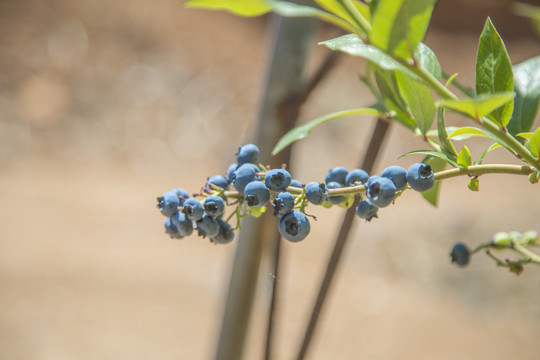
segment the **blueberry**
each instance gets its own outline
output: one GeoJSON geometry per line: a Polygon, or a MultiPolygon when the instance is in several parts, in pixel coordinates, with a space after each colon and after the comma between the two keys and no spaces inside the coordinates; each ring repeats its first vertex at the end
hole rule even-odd
{"type": "Polygon", "coordinates": [[[372,204],[380,208],[388,206],[394,200],[395,194],[397,190],[395,185],[392,180],[384,177],[376,177],[368,181],[367,190],[367,195],[370,200],[372,204]]]}
{"type": "MultiPolygon", "coordinates": [[[[326,200],[330,203],[333,204],[339,204],[344,201],[345,197],[344,195],[339,195],[337,196],[328,196],[326,200]]],[[[331,181],[326,184],[326,188],[329,189],[337,189],[342,188],[342,186],[339,182],[331,181]]]]}
{"type": "Polygon", "coordinates": [[[178,195],[179,199],[179,206],[183,206],[184,200],[190,198],[190,194],[186,191],[184,189],[178,188],[176,188],[172,190],[174,192],[178,195]]]}
{"type": "Polygon", "coordinates": [[[266,173],[265,178],[265,183],[268,188],[273,191],[277,191],[277,192],[285,190],[291,183],[292,178],[288,171],[283,169],[271,169],[266,173]]]}
{"type": "Polygon", "coordinates": [[[376,218],[377,217],[378,207],[372,204],[370,200],[369,199],[365,199],[361,201],[360,202],[356,209],[356,213],[360,218],[365,219],[370,222],[374,217],[376,218]]]}
{"type": "Polygon", "coordinates": [[[172,224],[176,227],[180,235],[184,236],[188,236],[192,234],[193,230],[193,224],[191,220],[187,219],[187,218],[184,213],[180,212],[177,212],[176,214],[171,217],[172,224]]]}
{"type": "Polygon", "coordinates": [[[456,243],[453,248],[450,255],[452,264],[453,263],[457,263],[456,264],[462,267],[468,265],[470,257],[470,251],[466,245],[462,243],[456,243]]]}
{"type": "Polygon", "coordinates": [[[234,177],[233,183],[236,189],[241,193],[243,193],[245,188],[247,184],[257,179],[257,175],[255,175],[259,172],[259,168],[256,165],[248,163],[238,167],[234,174],[233,179],[234,177]]]}
{"type": "Polygon", "coordinates": [[[326,199],[328,192],[324,183],[311,182],[305,185],[305,194],[308,201],[316,205],[322,204],[326,199]]]}
{"type": "Polygon", "coordinates": [[[402,190],[406,188],[407,184],[407,171],[403,168],[399,166],[389,166],[381,172],[381,177],[385,177],[391,179],[394,183],[397,189],[398,190],[402,190]]]}
{"type": "Polygon", "coordinates": [[[157,198],[158,203],[157,206],[163,215],[168,217],[174,215],[178,210],[179,205],[180,207],[180,202],[179,197],[174,190],[168,192],[157,198]]]}
{"type": "Polygon", "coordinates": [[[230,165],[227,171],[227,179],[229,184],[232,184],[234,179],[234,174],[238,167],[239,166],[235,163],[234,163],[230,165]]]}
{"type": "Polygon", "coordinates": [[[253,144],[246,144],[248,145],[241,146],[237,154],[237,162],[238,166],[240,166],[246,163],[252,163],[256,164],[258,162],[259,150],[257,146],[253,144]]]}
{"type": "Polygon", "coordinates": [[[292,242],[298,242],[302,240],[309,234],[310,230],[310,224],[305,214],[297,210],[293,210],[293,211],[285,215],[280,218],[278,228],[281,235],[286,239],[292,242]]]}
{"type": "Polygon", "coordinates": [[[213,237],[211,237],[211,241],[214,243],[225,244],[231,242],[234,238],[234,232],[230,224],[229,224],[220,218],[217,220],[219,227],[219,231],[217,235],[213,237]]]}
{"type": "Polygon", "coordinates": [[[244,198],[247,202],[248,206],[262,207],[268,203],[270,199],[270,194],[269,190],[263,182],[259,181],[254,181],[246,185],[244,192],[244,198]]]}
{"type": "Polygon", "coordinates": [[[209,184],[213,184],[223,189],[224,190],[228,190],[229,186],[229,184],[228,180],[225,176],[221,175],[216,175],[208,179],[206,186],[207,187],[209,187],[209,184]]]}
{"type": "Polygon", "coordinates": [[[302,183],[299,181],[295,179],[292,179],[291,182],[290,186],[298,188],[302,188],[302,183]]]}
{"type": "Polygon", "coordinates": [[[183,207],[183,212],[187,217],[189,220],[194,221],[199,221],[202,217],[204,212],[204,208],[202,204],[195,198],[190,198],[185,200],[183,207]]]}
{"type": "Polygon", "coordinates": [[[285,215],[292,211],[294,207],[295,201],[294,197],[291,193],[287,192],[279,192],[276,196],[273,202],[274,211],[274,215],[285,215]]]}
{"type": "Polygon", "coordinates": [[[415,163],[408,168],[407,175],[407,180],[410,186],[415,190],[421,192],[426,191],[433,187],[434,183],[434,174],[432,169],[430,165],[425,164],[421,163],[415,163]]]}
{"type": "Polygon", "coordinates": [[[222,198],[218,196],[212,195],[211,195],[207,197],[206,198],[203,206],[206,213],[207,214],[212,217],[215,218],[220,216],[224,214],[225,208],[225,204],[222,198]]]}
{"type": "Polygon", "coordinates": [[[348,174],[348,170],[344,167],[340,166],[341,167],[336,167],[329,170],[325,178],[325,183],[328,184],[328,183],[333,181],[338,183],[342,185],[343,187],[346,183],[346,178],[348,174]]]}
{"type": "Polygon", "coordinates": [[[184,237],[179,233],[178,229],[172,222],[171,217],[167,217],[164,222],[165,230],[166,233],[172,238],[180,239],[184,237]]]}
{"type": "Polygon", "coordinates": [[[358,183],[365,184],[367,181],[369,177],[368,173],[361,169],[355,169],[348,173],[348,174],[346,178],[345,185],[348,186],[354,185],[358,183]]]}
{"type": "Polygon", "coordinates": [[[198,221],[196,222],[199,235],[204,236],[211,238],[218,235],[220,227],[217,221],[217,220],[206,214],[204,214],[202,218],[198,221]]]}

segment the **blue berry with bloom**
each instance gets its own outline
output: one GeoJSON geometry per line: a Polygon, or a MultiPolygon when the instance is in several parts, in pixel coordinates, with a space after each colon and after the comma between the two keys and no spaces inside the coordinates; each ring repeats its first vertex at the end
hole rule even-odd
{"type": "Polygon", "coordinates": [[[292,178],[290,186],[298,188],[302,188],[302,184],[299,180],[293,179],[292,178]]]}
{"type": "Polygon", "coordinates": [[[305,191],[306,199],[313,204],[318,205],[322,204],[326,199],[328,192],[324,183],[311,182],[306,184],[305,191]]]}
{"type": "Polygon", "coordinates": [[[218,217],[217,222],[219,226],[219,230],[218,234],[210,238],[211,242],[218,244],[225,244],[231,242],[234,238],[234,232],[230,224],[226,222],[220,218],[219,219],[218,217]]]}
{"type": "Polygon", "coordinates": [[[225,208],[225,204],[223,199],[219,196],[213,195],[211,195],[205,198],[203,206],[206,213],[207,214],[212,217],[215,218],[220,216],[224,214],[225,208]]]}
{"type": "Polygon", "coordinates": [[[411,188],[417,191],[422,192],[426,191],[432,188],[434,184],[434,174],[432,169],[430,165],[422,163],[415,163],[409,167],[406,178],[411,188]]]}
{"type": "Polygon", "coordinates": [[[341,166],[337,167],[335,167],[329,170],[325,178],[325,183],[327,184],[330,182],[336,182],[343,186],[346,184],[346,178],[349,172],[348,171],[345,167],[341,166]]]}
{"type": "Polygon", "coordinates": [[[458,266],[463,267],[467,266],[469,264],[470,256],[470,251],[466,245],[462,243],[458,243],[453,246],[450,256],[452,263],[456,263],[458,266]]]}
{"type": "Polygon", "coordinates": [[[179,198],[179,206],[183,206],[184,201],[189,198],[190,198],[190,194],[185,190],[180,188],[176,188],[172,190],[171,191],[176,193],[179,198]]]}
{"type": "Polygon", "coordinates": [[[305,214],[297,210],[293,210],[293,211],[285,215],[280,218],[278,228],[281,236],[288,240],[292,242],[298,242],[306,238],[310,231],[310,224],[305,214]]]}
{"type": "Polygon", "coordinates": [[[349,186],[357,184],[365,184],[369,178],[369,174],[365,171],[361,169],[355,169],[348,173],[348,174],[345,181],[345,186],[349,186]]]}
{"type": "Polygon", "coordinates": [[[184,213],[180,212],[178,212],[175,214],[170,218],[172,223],[177,229],[179,234],[183,236],[188,236],[192,234],[193,232],[193,225],[192,221],[187,218],[184,213]]]}
{"type": "Polygon", "coordinates": [[[383,177],[375,177],[368,181],[367,190],[367,195],[370,200],[372,204],[380,208],[385,207],[391,204],[394,199],[397,189],[393,181],[387,178],[383,177]]]}
{"type": "Polygon", "coordinates": [[[359,217],[368,221],[371,221],[372,219],[377,217],[378,209],[379,209],[377,206],[373,205],[369,199],[365,199],[361,201],[360,201],[356,209],[356,213],[359,217]]]}
{"type": "Polygon", "coordinates": [[[216,175],[209,178],[206,185],[207,189],[208,188],[210,183],[221,188],[224,190],[228,190],[229,186],[229,184],[228,180],[225,176],[221,175],[216,175]]]}
{"type": "Polygon", "coordinates": [[[235,163],[234,163],[230,165],[227,171],[227,180],[229,184],[232,184],[234,180],[234,176],[236,169],[237,171],[238,165],[235,163]]]}
{"type": "Polygon", "coordinates": [[[198,221],[196,222],[199,235],[204,236],[211,238],[218,235],[219,231],[220,228],[218,223],[217,220],[206,214],[204,214],[202,218],[198,221]]]}
{"type": "Polygon", "coordinates": [[[241,146],[237,154],[237,162],[238,166],[240,166],[246,163],[252,163],[256,164],[258,162],[259,150],[257,146],[253,144],[246,144],[248,145],[241,146]]]}
{"type": "Polygon", "coordinates": [[[279,192],[273,201],[274,215],[281,215],[279,216],[286,215],[294,209],[295,202],[295,198],[291,193],[287,192],[279,192]]]}
{"type": "Polygon", "coordinates": [[[269,190],[263,182],[259,181],[254,181],[248,184],[247,184],[244,190],[244,198],[249,206],[262,207],[268,203],[270,199],[270,194],[269,190]]]}
{"type": "Polygon", "coordinates": [[[175,191],[170,191],[157,198],[157,203],[158,201],[157,207],[163,215],[168,217],[174,215],[178,210],[179,205],[180,207],[180,202],[179,197],[175,191]]]}
{"type": "Polygon", "coordinates": [[[246,163],[246,164],[239,166],[235,172],[233,178],[234,178],[233,182],[234,186],[240,193],[244,193],[244,188],[245,190],[246,185],[254,181],[258,178],[257,174],[259,170],[258,166],[250,163],[246,163]]]}
{"type": "Polygon", "coordinates": [[[171,217],[167,217],[164,222],[165,230],[166,234],[168,234],[171,238],[178,239],[182,239],[183,237],[179,232],[177,227],[172,223],[171,217]]]}
{"type": "Polygon", "coordinates": [[[195,198],[190,198],[185,200],[183,207],[183,212],[189,220],[194,221],[200,221],[203,216],[204,212],[204,208],[202,204],[195,198]]]}
{"type": "Polygon", "coordinates": [[[399,166],[390,166],[383,170],[380,176],[388,178],[393,181],[395,185],[397,190],[404,190],[407,185],[407,171],[403,168],[399,166]]]}
{"type": "Polygon", "coordinates": [[[290,174],[287,170],[283,169],[271,169],[266,173],[265,178],[265,184],[270,190],[278,192],[281,191],[286,190],[288,186],[290,186],[292,178],[290,174]]]}
{"type": "MultiPolygon", "coordinates": [[[[330,203],[333,204],[339,204],[344,201],[345,197],[344,195],[339,195],[337,196],[327,196],[326,200],[330,203]]],[[[331,181],[326,184],[326,188],[329,189],[337,189],[342,188],[342,186],[339,182],[331,181]]]]}

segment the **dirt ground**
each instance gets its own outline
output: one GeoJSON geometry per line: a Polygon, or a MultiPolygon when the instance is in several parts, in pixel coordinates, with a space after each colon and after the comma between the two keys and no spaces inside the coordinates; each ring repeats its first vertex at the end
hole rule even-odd
{"type": "MultiPolygon", "coordinates": [[[[26,1],[0,1],[0,360],[127,359],[210,359],[214,353],[236,243],[218,247],[196,237],[173,242],[162,231],[163,218],[155,208],[155,197],[175,186],[196,192],[208,176],[225,172],[239,144],[248,143],[253,135],[268,48],[267,19],[241,19],[225,14],[183,9],[180,1],[164,0],[26,1]]],[[[407,194],[370,224],[357,221],[308,358],[313,359],[538,359],[540,355],[540,267],[531,264],[519,278],[496,266],[486,256],[477,256],[466,270],[450,265],[448,251],[457,240],[473,245],[486,241],[496,231],[540,229],[540,192],[523,177],[487,176],[480,181],[481,192],[470,193],[463,178],[445,182],[438,209],[434,209],[417,194],[407,194]]],[[[343,210],[313,209],[319,220],[312,223],[313,235],[299,244],[283,244],[283,267],[277,279],[263,269],[245,359],[261,359],[269,290],[273,281],[281,282],[275,358],[291,360],[296,352],[343,210]]],[[[372,118],[342,119],[325,125],[295,147],[293,175],[302,181],[320,180],[331,166],[355,167],[373,125],[372,118]]],[[[345,59],[314,94],[302,114],[302,122],[328,112],[370,103],[369,95],[351,75],[362,70],[362,60],[345,59]]],[[[446,70],[471,85],[480,22],[474,32],[451,27],[433,28],[426,39],[446,70]]],[[[419,159],[397,157],[423,144],[401,129],[394,126],[378,163],[377,171],[392,163],[405,167],[419,159]]],[[[514,35],[510,25],[508,48],[513,64],[539,53],[539,38],[514,35]]],[[[485,161],[514,161],[496,150],[485,161]]],[[[310,69],[326,50],[316,47],[310,69]]],[[[316,36],[322,40],[332,31],[324,29],[316,36]]],[[[471,150],[478,155],[485,142],[471,150]]]]}

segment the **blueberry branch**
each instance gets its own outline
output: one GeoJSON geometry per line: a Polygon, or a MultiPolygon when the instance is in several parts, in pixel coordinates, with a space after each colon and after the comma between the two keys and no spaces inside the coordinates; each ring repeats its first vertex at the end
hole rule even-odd
{"type": "Polygon", "coordinates": [[[474,165],[466,167],[455,168],[438,172],[434,174],[436,180],[441,180],[464,175],[473,176],[477,176],[490,173],[510,174],[521,175],[528,175],[534,171],[532,167],[528,166],[515,165],[503,164],[488,164],[484,165],[474,165]]]}

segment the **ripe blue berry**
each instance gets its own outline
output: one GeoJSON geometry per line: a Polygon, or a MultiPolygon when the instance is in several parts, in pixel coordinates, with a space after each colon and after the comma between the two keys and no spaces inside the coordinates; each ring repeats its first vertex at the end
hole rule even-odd
{"type": "Polygon", "coordinates": [[[206,198],[203,206],[206,213],[207,214],[212,217],[215,218],[220,216],[224,213],[225,209],[225,204],[222,198],[218,196],[212,195],[211,195],[207,197],[206,198]]]}
{"type": "Polygon", "coordinates": [[[295,179],[292,179],[291,182],[290,186],[292,186],[298,188],[302,188],[302,183],[299,181],[295,179]]]}
{"type": "Polygon", "coordinates": [[[298,242],[302,240],[309,234],[310,230],[310,225],[309,221],[305,215],[301,212],[297,210],[293,210],[293,211],[285,215],[280,218],[278,228],[281,235],[286,239],[292,242],[298,242]]]}
{"type": "MultiPolygon", "coordinates": [[[[344,201],[345,197],[344,195],[339,195],[337,196],[328,196],[326,200],[330,203],[333,204],[339,204],[344,201]]],[[[342,188],[342,186],[339,182],[331,181],[326,184],[326,188],[329,189],[337,189],[342,188]]]]}
{"type": "Polygon", "coordinates": [[[259,168],[253,164],[247,163],[238,167],[234,174],[233,179],[234,177],[233,183],[236,189],[241,193],[243,193],[245,188],[247,184],[257,179],[257,173],[259,172],[259,168]]]}
{"type": "Polygon", "coordinates": [[[374,217],[376,218],[377,217],[378,207],[372,204],[370,200],[369,199],[368,199],[361,200],[356,209],[356,213],[359,217],[368,221],[371,221],[374,217]]]}
{"type": "Polygon", "coordinates": [[[219,230],[220,228],[218,223],[217,220],[211,217],[206,214],[204,214],[202,218],[198,221],[196,222],[199,235],[204,236],[211,238],[218,235],[219,234],[219,230]]]}
{"type": "Polygon", "coordinates": [[[241,146],[239,149],[237,156],[237,162],[238,166],[240,166],[246,163],[252,163],[256,164],[258,162],[259,150],[257,146],[253,144],[246,144],[248,145],[241,146]]]}
{"type": "Polygon", "coordinates": [[[209,184],[212,184],[221,188],[224,190],[228,190],[229,186],[229,184],[228,180],[225,176],[221,175],[216,175],[208,179],[206,186],[207,187],[209,187],[209,184]]]}
{"type": "Polygon", "coordinates": [[[175,213],[171,218],[172,223],[177,229],[179,234],[183,236],[188,236],[192,234],[193,230],[193,224],[191,220],[187,219],[187,218],[184,213],[180,212],[175,213]]]}
{"type": "Polygon", "coordinates": [[[395,185],[392,180],[384,177],[376,177],[368,181],[367,195],[370,200],[372,204],[380,208],[385,207],[392,203],[395,196],[397,190],[395,185]]]}
{"type": "Polygon", "coordinates": [[[274,211],[274,215],[285,215],[293,210],[295,201],[294,197],[291,193],[287,192],[279,192],[276,196],[273,202],[274,211]]]}
{"type": "Polygon", "coordinates": [[[368,181],[369,176],[367,172],[361,169],[355,169],[348,173],[345,183],[347,187],[348,186],[354,185],[358,183],[364,184],[368,181]]]}
{"type": "Polygon", "coordinates": [[[468,265],[470,258],[470,251],[466,245],[462,243],[457,243],[453,248],[450,255],[451,257],[451,262],[456,264],[462,267],[468,265]]]}
{"type": "Polygon", "coordinates": [[[270,199],[270,193],[268,189],[264,183],[260,181],[254,181],[248,184],[247,184],[244,190],[244,198],[247,202],[248,206],[262,207],[268,203],[270,199]]]}
{"type": "Polygon", "coordinates": [[[174,215],[178,210],[180,203],[179,197],[174,190],[168,192],[157,198],[158,203],[157,207],[163,215],[168,217],[174,215]]]}
{"type": "Polygon", "coordinates": [[[328,192],[324,183],[311,182],[305,185],[305,194],[308,201],[316,205],[322,204],[326,199],[328,192]]]}
{"type": "Polygon", "coordinates": [[[180,239],[184,237],[179,233],[178,229],[172,222],[171,217],[167,217],[164,222],[165,230],[166,233],[172,238],[180,239]]]}
{"type": "Polygon", "coordinates": [[[407,171],[403,168],[399,166],[389,166],[381,172],[381,177],[385,177],[391,179],[394,183],[397,189],[398,190],[402,190],[406,188],[407,184],[407,171]]]}
{"type": "Polygon", "coordinates": [[[238,167],[239,166],[235,163],[234,163],[230,165],[227,171],[227,179],[229,184],[232,184],[234,179],[234,174],[238,167]]]}
{"type": "Polygon", "coordinates": [[[195,198],[190,198],[185,200],[183,207],[183,212],[187,217],[189,220],[194,221],[199,221],[203,216],[204,212],[204,208],[202,204],[195,198]]]}
{"type": "Polygon", "coordinates": [[[183,206],[184,201],[190,197],[190,194],[186,191],[184,189],[178,188],[176,188],[171,191],[175,192],[178,195],[179,199],[179,206],[183,206]]]}
{"type": "Polygon", "coordinates": [[[211,241],[214,243],[225,244],[231,242],[234,238],[234,232],[230,224],[229,224],[220,218],[217,219],[217,220],[219,227],[219,231],[217,235],[213,237],[211,237],[211,241]]]}
{"type": "Polygon", "coordinates": [[[430,165],[425,164],[421,163],[415,163],[408,168],[407,175],[407,180],[410,186],[415,190],[421,192],[426,191],[433,187],[434,183],[434,174],[432,169],[430,165]]]}
{"type": "Polygon", "coordinates": [[[328,183],[333,181],[338,183],[342,185],[343,187],[346,183],[346,178],[348,174],[348,170],[344,167],[340,166],[336,167],[329,170],[325,178],[325,183],[328,184],[328,183]]]}
{"type": "Polygon", "coordinates": [[[271,169],[266,173],[265,178],[265,184],[270,190],[279,192],[285,190],[291,183],[292,178],[290,174],[287,170],[283,169],[271,169]]]}

